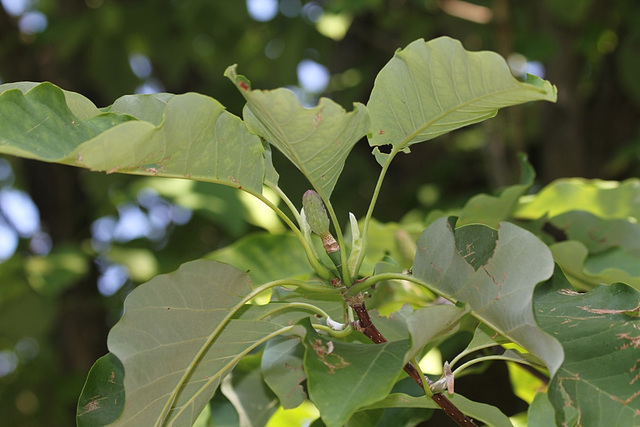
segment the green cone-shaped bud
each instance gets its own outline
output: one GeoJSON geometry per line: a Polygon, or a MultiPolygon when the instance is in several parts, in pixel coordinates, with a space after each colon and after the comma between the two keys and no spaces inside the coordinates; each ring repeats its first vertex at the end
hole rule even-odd
{"type": "Polygon", "coordinates": [[[323,202],[318,193],[312,190],[309,190],[304,193],[302,200],[305,216],[308,223],[312,231],[321,237],[323,237],[329,234],[330,221],[323,202]]]}

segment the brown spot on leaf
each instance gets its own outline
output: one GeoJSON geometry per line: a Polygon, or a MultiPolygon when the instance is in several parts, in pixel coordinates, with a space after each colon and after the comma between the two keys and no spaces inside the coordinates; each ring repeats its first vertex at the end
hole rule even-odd
{"type": "Polygon", "coordinates": [[[239,86],[242,90],[247,91],[249,90],[249,87],[247,83],[243,81],[240,81],[239,84],[239,86]]]}

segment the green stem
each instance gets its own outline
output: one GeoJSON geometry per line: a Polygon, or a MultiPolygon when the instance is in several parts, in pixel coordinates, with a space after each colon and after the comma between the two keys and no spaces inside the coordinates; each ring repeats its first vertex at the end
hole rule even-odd
{"type": "Polygon", "coordinates": [[[355,271],[358,272],[364,260],[368,243],[368,231],[373,212],[385,177],[392,160],[400,150],[394,147],[389,155],[385,164],[382,168],[375,187],[367,213],[366,212],[362,233],[362,250],[358,258],[355,271]]]}
{"type": "Polygon", "coordinates": [[[495,360],[500,360],[517,363],[534,367],[539,366],[525,360],[513,360],[512,358],[506,357],[502,355],[489,355],[487,356],[479,357],[471,360],[461,365],[453,371],[454,378],[457,378],[461,376],[463,371],[473,365],[479,363],[495,360]]]}
{"type": "Polygon", "coordinates": [[[291,212],[295,219],[298,224],[300,223],[300,218],[298,210],[292,202],[282,190],[279,186],[271,186],[266,184],[270,189],[276,193],[281,200],[283,200],[291,212]]]}
{"type": "Polygon", "coordinates": [[[289,309],[299,309],[314,312],[326,319],[330,317],[327,313],[318,307],[311,304],[305,303],[293,302],[291,303],[281,304],[277,307],[261,316],[258,320],[263,320],[268,317],[280,311],[283,311],[289,309]]]}
{"type": "Polygon", "coordinates": [[[425,282],[410,275],[399,273],[382,273],[366,278],[366,279],[355,284],[345,293],[345,298],[350,298],[355,297],[359,293],[382,281],[393,280],[405,280],[422,286],[428,289],[433,290],[431,286],[425,282]]]}
{"type": "Polygon", "coordinates": [[[321,330],[326,332],[332,336],[340,338],[343,338],[351,334],[354,330],[354,328],[350,325],[349,325],[344,329],[340,331],[337,331],[329,327],[324,325],[312,324],[313,328],[317,330],[321,330]]]}

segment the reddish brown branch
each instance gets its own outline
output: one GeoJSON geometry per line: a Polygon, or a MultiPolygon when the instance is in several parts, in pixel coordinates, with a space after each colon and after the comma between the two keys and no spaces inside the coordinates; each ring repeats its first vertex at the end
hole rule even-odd
{"type": "MultiPolygon", "coordinates": [[[[354,311],[358,317],[359,321],[358,329],[368,337],[376,344],[387,342],[387,340],[374,325],[365,306],[364,301],[357,299],[353,301],[349,301],[349,305],[354,311]]],[[[447,397],[440,393],[432,394],[432,399],[439,405],[444,412],[460,426],[477,426],[474,422],[460,411],[447,397]]],[[[405,372],[422,388],[424,388],[422,377],[414,365],[408,362],[404,367],[405,372]]],[[[426,378],[430,383],[430,379],[426,378]]]]}

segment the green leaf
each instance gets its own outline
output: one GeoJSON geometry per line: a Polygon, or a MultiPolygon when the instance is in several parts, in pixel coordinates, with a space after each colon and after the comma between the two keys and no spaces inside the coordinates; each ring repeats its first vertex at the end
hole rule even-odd
{"type": "Polygon", "coordinates": [[[559,270],[552,280],[536,289],[535,306],[536,317],[541,327],[560,341],[564,349],[565,359],[549,386],[549,398],[556,411],[556,422],[572,425],[570,420],[576,419],[584,426],[621,425],[637,425],[640,411],[640,392],[638,386],[638,349],[640,345],[640,319],[637,314],[640,309],[640,292],[624,284],[601,285],[586,293],[575,292],[559,270]]]}
{"type": "Polygon", "coordinates": [[[556,101],[556,89],[549,82],[538,79],[528,83],[520,82],[513,77],[505,60],[494,52],[467,52],[459,42],[445,36],[426,42],[421,39],[413,42],[404,49],[397,51],[394,57],[378,74],[367,107],[370,113],[372,130],[369,142],[371,146],[392,145],[399,150],[404,149],[415,143],[428,140],[461,127],[495,116],[500,108],[535,100],[556,101]]]}
{"type": "Polygon", "coordinates": [[[528,410],[528,427],[547,427],[555,424],[555,412],[546,392],[541,392],[536,394],[528,410]]]}
{"type": "Polygon", "coordinates": [[[602,219],[588,212],[576,211],[570,211],[551,218],[550,222],[565,233],[570,240],[552,245],[551,249],[556,260],[569,276],[576,287],[580,289],[588,289],[595,285],[603,283],[609,284],[617,282],[625,282],[640,290],[640,227],[636,222],[625,219],[602,219]]]}
{"type": "Polygon", "coordinates": [[[344,342],[316,333],[307,321],[307,333],[303,341],[306,349],[304,360],[304,364],[307,375],[307,386],[310,399],[317,407],[325,424],[329,427],[341,427],[359,409],[378,401],[389,393],[398,374],[402,371],[404,364],[404,357],[409,347],[409,340],[405,340],[380,344],[365,344],[353,342],[344,342]]]}
{"type": "Polygon", "coordinates": [[[588,249],[583,243],[572,240],[553,244],[550,248],[556,261],[561,267],[571,282],[577,289],[586,290],[600,284],[611,284],[617,282],[624,282],[640,290],[640,277],[636,274],[637,265],[633,265],[633,260],[629,259],[627,254],[618,250],[609,251],[594,259],[611,258],[605,263],[601,263],[602,269],[596,267],[595,271],[591,271],[586,267],[590,265],[588,249]],[[635,274],[630,274],[629,269],[635,274]]]}
{"type": "MultiPolygon", "coordinates": [[[[513,427],[508,417],[502,413],[499,409],[493,406],[481,403],[474,402],[458,394],[451,395],[447,395],[451,402],[466,415],[494,427],[513,427]]],[[[440,409],[440,407],[432,400],[425,396],[416,397],[401,393],[393,393],[387,397],[367,407],[367,409],[384,408],[419,408],[440,409]]]]}
{"type": "Polygon", "coordinates": [[[522,170],[520,184],[507,187],[497,196],[493,196],[484,194],[480,194],[473,197],[466,203],[459,215],[456,225],[458,227],[475,223],[480,223],[489,226],[493,228],[497,228],[499,223],[508,219],[515,208],[520,197],[526,193],[533,184],[535,176],[535,171],[527,159],[526,155],[519,155],[522,170]]]}
{"type": "Polygon", "coordinates": [[[525,219],[536,219],[545,215],[553,217],[565,212],[576,210],[589,212],[601,218],[607,219],[618,218],[625,219],[631,217],[640,221],[640,179],[634,178],[620,182],[614,181],[590,180],[579,178],[569,178],[556,180],[542,189],[537,195],[527,196],[521,199],[520,204],[514,212],[515,217],[525,219]]]}
{"type": "Polygon", "coordinates": [[[258,137],[250,134],[240,119],[225,111],[223,106],[213,98],[193,93],[181,95],[160,94],[150,95],[132,95],[121,98],[102,113],[88,100],[80,95],[65,91],[49,83],[0,86],[0,152],[18,156],[88,168],[101,171],[184,178],[219,183],[260,193],[265,173],[265,164],[262,145],[258,137]]]}
{"type": "Polygon", "coordinates": [[[265,382],[278,397],[282,407],[286,409],[291,409],[297,407],[305,400],[307,396],[302,384],[307,379],[303,367],[304,348],[301,343],[299,337],[293,336],[279,336],[268,341],[264,350],[261,363],[261,369],[265,382]]]}
{"type": "Polygon", "coordinates": [[[453,305],[436,305],[417,310],[407,319],[407,324],[412,340],[412,348],[408,355],[407,362],[413,357],[417,355],[426,344],[435,339],[450,335],[457,331],[460,319],[467,313],[467,310],[453,305]]]}
{"type": "Polygon", "coordinates": [[[78,402],[76,420],[78,427],[106,425],[115,421],[123,411],[125,403],[125,392],[123,383],[124,375],[124,369],[121,362],[111,352],[96,361],[89,372],[78,402]]]}
{"type": "Polygon", "coordinates": [[[298,239],[292,233],[280,234],[275,234],[260,232],[251,234],[224,248],[208,254],[205,258],[227,263],[247,272],[254,287],[274,280],[290,278],[299,278],[304,279],[310,277],[314,272],[307,259],[304,251],[298,239]]]}
{"type": "MultiPolygon", "coordinates": [[[[562,348],[558,342],[538,327],[533,316],[532,299],[535,285],[551,277],[554,265],[549,249],[532,234],[510,223],[500,223],[494,254],[482,265],[473,267],[467,259],[474,251],[473,235],[466,236],[469,244],[461,254],[455,245],[460,246],[460,238],[456,243],[456,237],[446,217],[433,222],[422,234],[418,240],[418,250],[413,268],[413,275],[428,283],[439,293],[449,298],[466,303],[470,308],[473,315],[498,332],[543,360],[551,373],[555,372],[562,362],[562,348]]],[[[471,225],[464,228],[476,229],[481,236],[488,227],[480,225],[471,225]]]]}
{"type": "Polygon", "coordinates": [[[236,366],[231,374],[224,379],[221,386],[221,390],[224,394],[234,406],[239,416],[239,427],[264,427],[278,407],[278,400],[271,390],[267,386],[263,380],[262,374],[259,368],[260,360],[260,355],[251,355],[246,357],[236,366]]]}
{"type": "Polygon", "coordinates": [[[352,148],[369,130],[369,120],[365,106],[355,102],[353,111],[348,113],[338,104],[327,98],[321,98],[318,105],[312,108],[305,108],[298,101],[294,93],[287,89],[281,88],[267,91],[259,90],[251,90],[247,78],[236,73],[236,65],[227,68],[225,74],[238,88],[247,101],[243,114],[247,126],[255,133],[268,141],[281,151],[305,176],[314,188],[324,199],[328,200],[343,168],[346,159],[352,148]]]}
{"type": "Polygon", "coordinates": [[[108,338],[108,348],[123,364],[125,371],[124,383],[126,398],[125,410],[116,425],[164,425],[168,424],[191,425],[214,393],[221,381],[243,355],[278,332],[278,326],[265,321],[245,320],[229,320],[234,311],[246,301],[252,289],[246,274],[228,265],[213,261],[199,260],[182,265],[176,272],[159,276],[135,289],[125,301],[124,315],[111,331],[108,338]]]}

